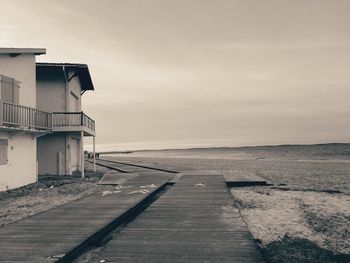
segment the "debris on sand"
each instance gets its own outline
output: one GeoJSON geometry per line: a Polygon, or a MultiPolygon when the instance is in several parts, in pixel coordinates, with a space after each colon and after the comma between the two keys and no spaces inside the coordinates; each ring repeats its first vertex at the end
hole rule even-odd
{"type": "Polygon", "coordinates": [[[129,192],[128,195],[133,194],[135,194],[140,193],[145,194],[149,193],[149,190],[145,189],[141,189],[143,190],[137,190],[129,192]]]}
{"type": "Polygon", "coordinates": [[[119,193],[122,192],[118,190],[114,191],[107,190],[102,192],[102,196],[106,196],[106,195],[119,193]]]}
{"type": "Polygon", "coordinates": [[[156,185],[152,183],[152,184],[144,186],[140,186],[139,188],[155,188],[158,186],[156,185]]]}
{"type": "Polygon", "coordinates": [[[133,187],[133,185],[126,186],[120,185],[118,185],[114,187],[118,190],[127,189],[133,187]]]}

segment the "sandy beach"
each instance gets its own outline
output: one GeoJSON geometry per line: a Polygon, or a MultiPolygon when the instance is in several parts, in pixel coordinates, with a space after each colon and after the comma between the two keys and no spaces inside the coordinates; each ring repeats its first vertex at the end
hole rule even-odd
{"type": "Polygon", "coordinates": [[[290,158],[250,158],[217,158],[213,155],[201,158],[190,153],[170,153],[166,152],[146,152],[135,153],[133,157],[129,155],[120,155],[114,158],[119,160],[157,164],[173,167],[178,170],[216,170],[226,174],[238,170],[244,173],[256,174],[268,180],[271,186],[262,186],[238,188],[233,188],[231,192],[244,220],[253,236],[260,244],[268,260],[272,262],[348,262],[350,254],[350,163],[347,159],[338,158],[334,159],[314,158],[309,160],[290,158]],[[150,157],[153,153],[157,157],[150,157]]]}

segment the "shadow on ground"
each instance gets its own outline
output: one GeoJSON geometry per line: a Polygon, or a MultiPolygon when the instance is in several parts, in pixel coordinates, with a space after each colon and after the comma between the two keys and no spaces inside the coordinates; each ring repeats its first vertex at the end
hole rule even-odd
{"type": "Polygon", "coordinates": [[[350,254],[334,254],[332,251],[321,248],[319,246],[307,239],[297,238],[291,238],[286,236],[281,240],[272,242],[266,246],[263,250],[264,256],[267,262],[272,263],[338,263],[343,263],[350,262],[350,254]]]}

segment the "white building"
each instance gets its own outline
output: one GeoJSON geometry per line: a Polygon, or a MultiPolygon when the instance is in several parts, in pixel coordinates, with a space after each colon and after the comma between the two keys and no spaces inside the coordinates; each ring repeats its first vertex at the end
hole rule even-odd
{"type": "Polygon", "coordinates": [[[0,191],[22,186],[36,181],[38,173],[37,168],[37,138],[51,132],[52,126],[52,115],[46,111],[37,111],[36,69],[36,55],[46,54],[46,49],[40,49],[0,48],[0,191]]]}
{"type": "Polygon", "coordinates": [[[51,134],[46,135],[38,139],[37,153],[39,172],[40,175],[71,175],[76,172],[80,172],[84,171],[84,165],[83,142],[84,136],[93,136],[93,140],[95,145],[95,121],[90,118],[81,111],[81,107],[82,95],[85,91],[94,90],[94,88],[89,71],[88,66],[84,64],[43,63],[42,63],[36,63],[37,92],[36,95],[38,109],[44,111],[52,112],[53,129],[51,134]]]}

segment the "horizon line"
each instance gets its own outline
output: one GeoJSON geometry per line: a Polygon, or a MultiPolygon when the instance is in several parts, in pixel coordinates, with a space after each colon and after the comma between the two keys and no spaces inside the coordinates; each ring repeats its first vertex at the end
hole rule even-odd
{"type": "Polygon", "coordinates": [[[297,144],[299,143],[293,144],[269,144],[255,145],[235,146],[218,146],[198,147],[193,147],[173,148],[149,149],[138,149],[120,150],[116,150],[102,151],[105,152],[136,152],[155,151],[159,151],[180,150],[185,150],[206,149],[219,149],[228,148],[232,149],[249,148],[270,147],[283,147],[304,146],[316,146],[337,145],[343,145],[350,144],[350,142],[331,142],[327,143],[323,143],[297,144]]]}

